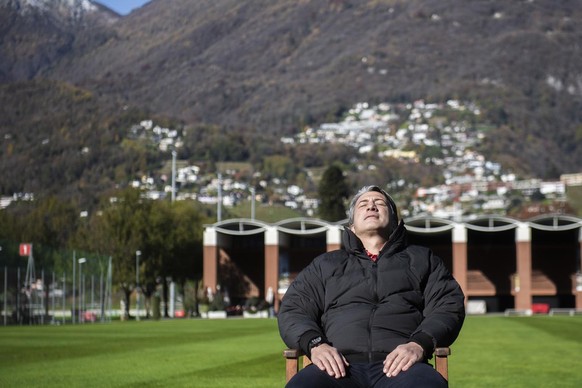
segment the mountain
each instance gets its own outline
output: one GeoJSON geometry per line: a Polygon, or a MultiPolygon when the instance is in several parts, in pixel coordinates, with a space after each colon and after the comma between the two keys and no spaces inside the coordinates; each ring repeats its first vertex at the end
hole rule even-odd
{"type": "MultiPolygon", "coordinates": [[[[129,107],[181,121],[185,126],[216,125],[226,130],[278,134],[301,130],[302,125],[335,119],[356,102],[404,102],[417,100],[440,101],[451,98],[475,101],[482,109],[484,118],[495,126],[482,146],[485,155],[524,176],[556,178],[562,173],[582,170],[582,28],[582,3],[575,0],[474,0],[463,2],[452,0],[336,0],[322,1],[258,0],[170,1],[154,0],[124,18],[87,0],[0,0],[0,82],[5,85],[21,82],[68,84],[89,93],[107,118],[129,107]]],[[[24,104],[7,98],[3,98],[9,104],[24,104]]]]}
{"type": "Polygon", "coordinates": [[[120,17],[104,7],[86,0],[0,0],[0,59],[0,82],[5,83],[17,80],[28,80],[39,76],[59,62],[78,55],[104,43],[111,37],[111,25],[120,17]]]}

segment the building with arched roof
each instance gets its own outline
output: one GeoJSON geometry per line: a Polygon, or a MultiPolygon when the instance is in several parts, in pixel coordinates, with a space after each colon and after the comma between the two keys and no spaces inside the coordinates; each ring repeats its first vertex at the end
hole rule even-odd
{"type": "MultiPolygon", "coordinates": [[[[539,216],[526,221],[492,215],[477,217],[461,222],[432,217],[418,217],[405,220],[411,243],[428,246],[442,258],[460,284],[468,300],[478,300],[486,305],[486,311],[531,310],[533,304],[542,303],[554,308],[582,309],[582,275],[581,271],[582,219],[568,215],[552,214],[539,216]]],[[[347,221],[333,223],[311,218],[293,218],[273,224],[247,219],[232,219],[205,226],[204,237],[203,281],[206,286],[216,290],[218,285],[228,290],[230,298],[236,303],[250,297],[265,297],[269,291],[274,291],[276,308],[288,285],[298,273],[318,255],[341,247],[341,232],[347,221]]]]}

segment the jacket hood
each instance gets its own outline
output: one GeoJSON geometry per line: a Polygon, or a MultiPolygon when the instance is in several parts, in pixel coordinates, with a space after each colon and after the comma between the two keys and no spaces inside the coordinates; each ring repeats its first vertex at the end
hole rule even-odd
{"type": "MultiPolygon", "coordinates": [[[[392,252],[402,250],[407,244],[407,235],[403,220],[400,221],[393,230],[385,246],[382,250],[381,254],[387,251],[391,251],[392,252]]],[[[345,226],[342,236],[343,245],[345,250],[352,254],[363,253],[365,250],[362,242],[358,236],[345,226]]]]}

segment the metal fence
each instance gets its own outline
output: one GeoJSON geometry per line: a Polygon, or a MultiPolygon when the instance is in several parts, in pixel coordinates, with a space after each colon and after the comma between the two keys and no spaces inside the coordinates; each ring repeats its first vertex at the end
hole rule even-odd
{"type": "Polygon", "coordinates": [[[42,270],[35,273],[33,260],[29,259],[28,267],[24,268],[10,268],[6,266],[2,270],[2,287],[0,291],[0,324],[7,325],[59,324],[70,323],[101,322],[110,321],[114,314],[119,314],[118,310],[113,311],[112,307],[111,262],[103,270],[83,272],[83,258],[79,260],[69,273],[42,270]]]}

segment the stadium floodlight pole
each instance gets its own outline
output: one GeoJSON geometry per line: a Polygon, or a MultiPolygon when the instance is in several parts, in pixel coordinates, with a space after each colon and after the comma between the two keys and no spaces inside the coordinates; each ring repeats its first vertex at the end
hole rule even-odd
{"type": "Polygon", "coordinates": [[[65,320],[66,300],[66,272],[63,272],[63,279],[62,277],[63,283],[63,291],[62,310],[62,323],[65,324],[65,320]]]}
{"type": "MultiPolygon", "coordinates": [[[[92,275],[91,278],[91,299],[90,310],[92,310],[94,309],[94,275],[92,275]]],[[[93,311],[91,313],[91,321],[93,324],[95,320],[94,319],[93,311]]]]}
{"type": "Polygon", "coordinates": [[[140,295],[139,274],[139,259],[141,255],[141,251],[137,249],[136,254],[136,320],[139,321],[140,319],[139,312],[140,314],[140,295]]]}
{"type": "Polygon", "coordinates": [[[55,277],[55,273],[53,270],[52,275],[52,288],[51,303],[52,311],[51,320],[51,324],[55,324],[56,301],[55,300],[56,289],[57,287],[55,281],[56,283],[55,277]]]}
{"type": "Polygon", "coordinates": [[[73,251],[73,274],[72,278],[73,282],[72,287],[72,305],[71,310],[72,324],[76,323],[75,322],[75,307],[76,302],[75,300],[76,286],[75,281],[76,283],[76,275],[75,271],[76,265],[76,253],[77,252],[73,251]]]}
{"type": "Polygon", "coordinates": [[[223,221],[222,220],[222,174],[218,172],[218,183],[217,194],[218,198],[217,205],[217,222],[223,221]]]}
{"type": "Polygon", "coordinates": [[[254,220],[255,220],[255,200],[256,196],[255,192],[255,188],[254,186],[250,188],[251,196],[251,219],[254,220]]]}
{"type": "MultiPolygon", "coordinates": [[[[3,323],[5,327],[7,324],[7,279],[8,281],[7,274],[7,265],[5,265],[4,270],[4,296],[3,301],[4,299],[3,310],[3,323]]],[[[2,247],[0,245],[0,252],[2,251],[2,247]]]]}
{"type": "Polygon", "coordinates": [[[79,301],[78,306],[79,304],[78,322],[81,323],[82,321],[83,298],[84,297],[82,277],[82,264],[86,262],[86,258],[83,257],[78,259],[79,267],[79,301]]]}
{"type": "Polygon", "coordinates": [[[176,159],[177,153],[174,149],[172,152],[172,167],[171,188],[172,191],[171,196],[171,200],[172,204],[175,201],[176,197],[176,159]]]}
{"type": "MultiPolygon", "coordinates": [[[[21,292],[17,292],[17,310],[16,308],[17,314],[17,322],[21,325],[22,325],[21,320],[21,316],[20,309],[21,311],[20,304],[20,296],[21,292]]],[[[21,286],[21,280],[20,271],[20,267],[18,267],[17,270],[17,287],[20,288],[21,286]]]]}
{"type": "Polygon", "coordinates": [[[4,305],[3,312],[4,310],[3,319],[4,326],[8,325],[7,324],[7,279],[8,281],[7,274],[7,266],[5,266],[4,269],[4,305]]]}

